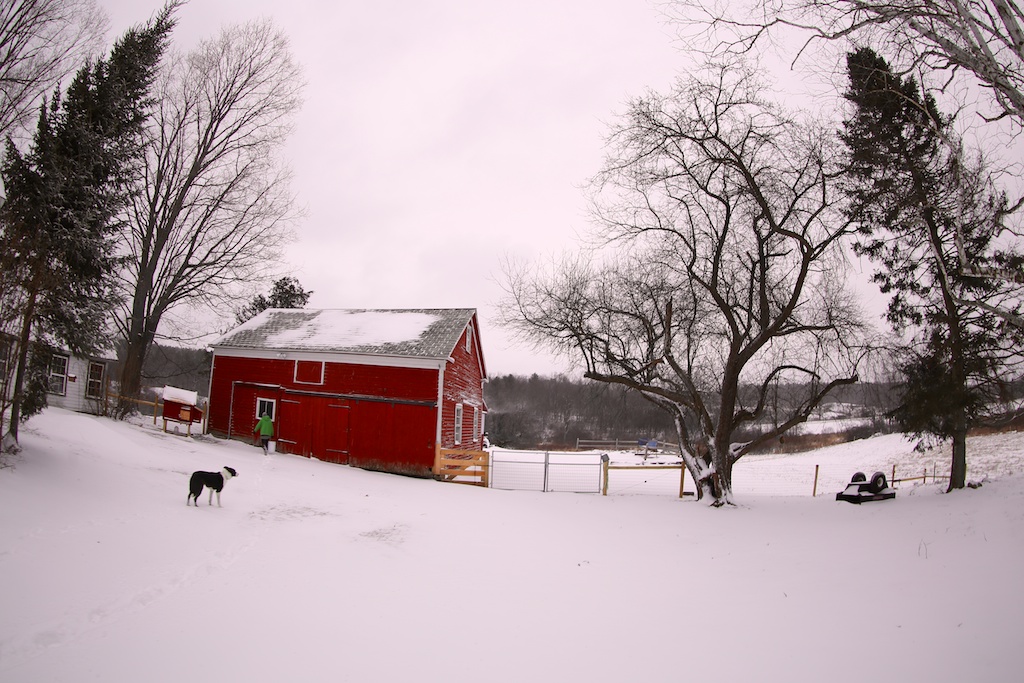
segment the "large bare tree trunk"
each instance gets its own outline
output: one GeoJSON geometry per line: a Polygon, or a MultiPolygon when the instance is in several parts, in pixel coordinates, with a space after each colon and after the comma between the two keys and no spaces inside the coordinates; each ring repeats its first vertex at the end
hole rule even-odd
{"type": "Polygon", "coordinates": [[[748,64],[714,65],[668,95],[651,94],[634,102],[611,136],[605,170],[593,180],[595,216],[601,244],[622,247],[617,259],[603,252],[588,261],[586,252],[558,263],[552,275],[508,271],[510,300],[505,303],[505,321],[539,343],[551,345],[581,360],[588,379],[628,386],[674,416],[683,458],[703,497],[717,507],[733,503],[732,466],[746,453],[806,419],[834,386],[855,381],[862,331],[859,314],[843,290],[843,266],[838,245],[851,227],[833,190],[839,160],[833,135],[805,126],[766,100],[758,78],[748,64]],[[743,426],[761,426],[763,431],[749,442],[734,444],[732,439],[743,426]],[[780,386],[801,387],[785,405],[775,400],[780,386]]]}
{"type": "MultiPolygon", "coordinates": [[[[121,378],[122,395],[137,398],[144,361],[159,329],[167,337],[175,334],[160,327],[167,313],[179,306],[205,307],[222,312],[231,302],[241,300],[252,284],[273,275],[273,265],[290,233],[289,226],[297,214],[289,187],[290,174],[278,157],[300,104],[301,70],[291,57],[286,37],[267,20],[227,28],[215,39],[204,42],[188,55],[175,61],[163,80],[159,108],[149,137],[147,157],[127,220],[124,250],[129,256],[123,282],[127,304],[120,322],[125,344],[121,378]]],[[[200,336],[191,329],[177,338],[200,336]]],[[[117,412],[123,415],[129,406],[121,405],[117,412]]]]}

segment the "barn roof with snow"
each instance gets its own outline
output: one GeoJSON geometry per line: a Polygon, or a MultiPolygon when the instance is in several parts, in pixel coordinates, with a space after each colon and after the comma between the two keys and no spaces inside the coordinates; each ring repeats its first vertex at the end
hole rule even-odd
{"type": "Polygon", "coordinates": [[[268,309],[211,343],[214,348],[248,350],[318,352],[442,359],[448,358],[476,313],[475,309],[268,309]]]}

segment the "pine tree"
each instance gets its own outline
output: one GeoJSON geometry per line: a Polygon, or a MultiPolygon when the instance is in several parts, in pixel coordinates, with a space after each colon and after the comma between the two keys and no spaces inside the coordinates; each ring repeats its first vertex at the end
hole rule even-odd
{"type": "Polygon", "coordinates": [[[86,353],[104,345],[106,321],[113,301],[113,276],[119,262],[114,242],[117,228],[115,217],[126,200],[124,188],[130,169],[139,157],[141,132],[150,104],[148,93],[174,24],[172,16],[178,5],[171,2],[147,26],[129,30],[114,46],[108,58],[82,66],[62,97],[57,90],[49,102],[43,104],[30,151],[24,154],[8,139],[3,174],[8,196],[0,215],[0,245],[4,253],[4,306],[17,312],[18,352],[8,444],[16,441],[30,343],[36,340],[65,347],[73,353],[86,353]]]}
{"type": "MultiPolygon", "coordinates": [[[[848,55],[847,68],[850,86],[845,96],[855,107],[841,135],[849,151],[851,167],[847,189],[852,217],[860,224],[855,250],[877,264],[873,279],[890,298],[886,317],[895,329],[912,335],[903,353],[900,404],[893,414],[904,429],[918,435],[929,433],[953,441],[950,490],[966,485],[966,434],[998,402],[1003,390],[1001,375],[1006,369],[1006,345],[1020,345],[1019,332],[1005,329],[999,318],[977,302],[1005,301],[1007,283],[963,275],[960,258],[982,266],[1018,258],[1012,254],[995,252],[993,242],[1003,229],[1002,220],[1008,209],[1005,195],[996,190],[981,161],[969,163],[951,128],[952,118],[940,113],[934,99],[920,90],[915,80],[894,75],[885,60],[866,47],[848,55]]],[[[1017,304],[1007,303],[1016,312],[1017,304]]]]}
{"type": "Polygon", "coordinates": [[[259,293],[249,303],[236,313],[236,320],[240,325],[268,308],[304,308],[313,292],[304,290],[299,281],[293,277],[283,277],[274,282],[269,297],[259,293]]]}

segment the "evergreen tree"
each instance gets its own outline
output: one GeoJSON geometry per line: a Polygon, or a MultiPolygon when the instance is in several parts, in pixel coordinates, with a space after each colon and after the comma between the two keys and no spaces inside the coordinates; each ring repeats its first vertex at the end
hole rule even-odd
{"type": "Polygon", "coordinates": [[[146,27],[131,29],[116,43],[108,57],[82,66],[62,98],[58,90],[42,107],[31,148],[23,155],[9,138],[2,172],[8,195],[0,216],[0,246],[3,252],[5,308],[16,312],[18,352],[8,443],[16,442],[30,343],[34,340],[65,347],[73,353],[86,353],[104,345],[106,320],[113,301],[113,278],[118,262],[114,242],[117,226],[114,219],[127,199],[124,189],[132,165],[139,158],[141,133],[150,104],[148,93],[174,23],[172,15],[178,4],[170,3],[146,27]]]}
{"type": "Polygon", "coordinates": [[[860,226],[855,250],[877,264],[873,279],[890,298],[886,317],[896,330],[909,333],[902,369],[899,406],[893,413],[903,429],[918,435],[926,433],[953,440],[950,490],[966,485],[966,434],[997,403],[1003,391],[1002,376],[1020,343],[1019,330],[1007,328],[991,311],[993,302],[1015,314],[1020,311],[1007,283],[963,275],[961,259],[979,265],[1005,265],[1020,257],[994,249],[994,241],[1003,230],[1002,221],[1008,210],[1006,195],[996,190],[981,161],[969,163],[951,127],[952,118],[940,113],[933,98],[920,90],[915,80],[894,75],[885,60],[866,47],[848,55],[847,68],[850,86],[845,96],[855,107],[841,135],[850,153],[850,213],[860,226]]]}
{"type": "Polygon", "coordinates": [[[272,308],[304,308],[314,291],[305,291],[297,279],[289,276],[281,278],[274,282],[269,297],[259,293],[249,303],[236,313],[236,321],[240,324],[254,317],[263,311],[272,308]]]}

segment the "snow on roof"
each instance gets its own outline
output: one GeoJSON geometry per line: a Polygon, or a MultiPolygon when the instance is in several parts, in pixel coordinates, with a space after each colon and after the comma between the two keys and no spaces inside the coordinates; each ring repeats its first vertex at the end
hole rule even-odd
{"type": "Polygon", "coordinates": [[[449,356],[475,314],[475,309],[268,309],[212,343],[213,347],[248,349],[308,351],[445,358],[449,356]]]}
{"type": "Polygon", "coordinates": [[[170,386],[164,386],[162,392],[162,398],[165,402],[169,400],[175,402],[193,406],[198,404],[198,394],[197,392],[170,386]]]}

